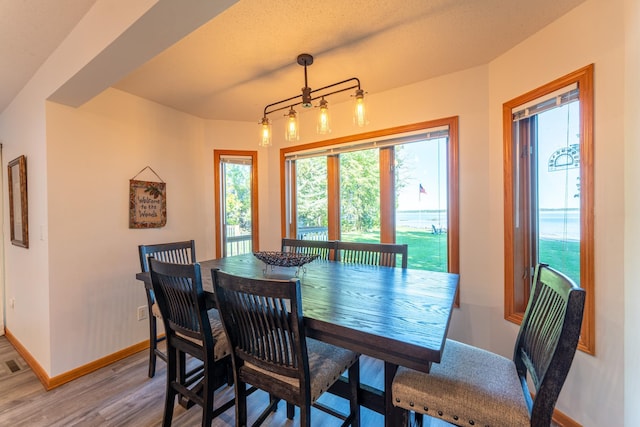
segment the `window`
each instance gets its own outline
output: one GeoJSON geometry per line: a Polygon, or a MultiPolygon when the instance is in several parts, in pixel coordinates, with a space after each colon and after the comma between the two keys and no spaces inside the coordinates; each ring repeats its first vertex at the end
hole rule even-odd
{"type": "Polygon", "coordinates": [[[304,239],[337,240],[364,242],[405,243],[409,245],[408,266],[412,268],[458,272],[458,220],[457,117],[443,119],[282,149],[281,153],[282,179],[283,236],[304,239]]]}
{"type": "Polygon", "coordinates": [[[587,291],[584,319],[579,349],[594,354],[594,326],[593,215],[593,64],[508,102],[503,105],[505,177],[505,318],[516,323],[521,322],[529,296],[534,267],[538,263],[546,263],[566,274],[587,291]]]}
{"type": "Polygon", "coordinates": [[[407,243],[410,247],[422,244],[428,251],[421,257],[412,259],[412,267],[437,271],[448,271],[448,193],[447,160],[449,139],[447,130],[440,132],[431,132],[431,137],[401,145],[397,150],[397,154],[402,160],[402,167],[398,172],[403,188],[398,194],[396,202],[396,243],[407,243]],[[425,230],[422,235],[415,234],[415,230],[425,230]]]}
{"type": "Polygon", "coordinates": [[[327,164],[327,156],[318,156],[298,160],[295,164],[296,166],[296,204],[297,208],[296,213],[296,238],[308,240],[327,240],[328,220],[327,164]]]}
{"type": "Polygon", "coordinates": [[[232,151],[214,150],[214,189],[216,236],[216,253],[218,257],[222,257],[250,253],[258,250],[258,227],[257,156],[256,151],[232,151]]]}
{"type": "Polygon", "coordinates": [[[380,242],[381,215],[380,194],[381,196],[380,166],[381,148],[369,148],[344,153],[339,155],[339,168],[341,177],[339,189],[340,211],[340,232],[341,240],[361,242],[380,242]]]}

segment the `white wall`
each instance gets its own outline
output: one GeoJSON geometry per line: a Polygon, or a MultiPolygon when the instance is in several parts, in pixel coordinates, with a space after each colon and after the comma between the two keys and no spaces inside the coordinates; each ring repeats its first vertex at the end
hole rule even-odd
{"type": "MultiPolygon", "coordinates": [[[[139,342],[148,337],[148,320],[136,321],[137,306],[147,306],[142,284],[133,277],[140,269],[137,250],[139,244],[195,239],[197,256],[204,248],[206,222],[204,204],[200,195],[204,193],[204,171],[200,160],[205,126],[202,120],[111,88],[78,109],[51,103],[47,104],[47,124],[50,271],[51,340],[60,351],[52,352],[52,375],[59,374],[139,342]],[[152,229],[128,229],[128,213],[129,181],[147,166],[151,167],[166,183],[167,199],[167,223],[165,227],[152,229]]],[[[136,179],[159,181],[148,169],[136,179]]]]}
{"type": "MultiPolygon", "coordinates": [[[[621,71],[624,67],[624,25],[622,1],[589,0],[491,63],[490,68],[490,129],[491,175],[489,197],[493,209],[499,212],[502,208],[502,137],[501,106],[504,102],[586,65],[595,62],[595,245],[596,357],[578,352],[556,408],[587,426],[623,424],[624,340],[624,278],[623,274],[624,234],[624,82],[621,71]]],[[[486,251],[491,268],[489,283],[503,285],[502,219],[497,215],[492,221],[495,226],[495,234],[486,251]]],[[[511,341],[511,335],[500,333],[506,329],[502,323],[491,324],[498,337],[511,341]]]]}
{"type": "MultiPolygon", "coordinates": [[[[49,337],[48,333],[49,317],[47,274],[48,270],[47,247],[46,242],[38,240],[38,226],[47,223],[46,203],[40,202],[46,199],[46,159],[44,115],[44,103],[32,91],[24,90],[23,95],[24,102],[14,104],[0,116],[0,138],[3,142],[3,181],[7,179],[7,163],[20,155],[27,156],[28,200],[30,244],[29,249],[11,245],[10,240],[9,221],[4,222],[4,255],[5,301],[15,300],[15,308],[6,307],[6,327],[14,334],[26,335],[30,337],[25,344],[31,353],[38,358],[43,366],[47,367],[49,360],[49,337]]],[[[8,192],[4,190],[3,217],[9,219],[8,202],[8,192]]]]}
{"type": "MultiPolygon", "coordinates": [[[[4,263],[0,263],[0,336],[4,335],[5,331],[4,327],[5,309],[5,305],[6,301],[4,297],[4,263]]],[[[0,173],[0,200],[3,200],[4,188],[4,181],[2,173],[0,173]]],[[[0,243],[0,260],[4,260],[4,246],[0,243]]],[[[0,208],[0,224],[4,224],[4,210],[0,208]]],[[[0,165],[3,165],[2,158],[2,148],[1,146],[2,142],[0,139],[0,165]]],[[[4,236],[2,239],[4,240],[4,236]]]]}
{"type": "Polygon", "coordinates": [[[625,58],[625,122],[624,148],[625,152],[625,216],[624,297],[625,305],[624,334],[625,346],[624,355],[625,391],[625,425],[634,426],[640,418],[640,380],[640,333],[640,312],[637,307],[640,296],[638,273],[638,265],[640,265],[640,195],[638,191],[640,187],[640,171],[637,166],[640,161],[640,148],[638,144],[640,137],[640,84],[638,78],[640,74],[640,3],[636,0],[625,0],[625,25],[626,35],[625,58]]]}
{"type": "MultiPolygon", "coordinates": [[[[29,229],[30,243],[29,250],[10,245],[8,221],[4,223],[5,273],[5,299],[15,298],[15,307],[6,312],[6,326],[47,372],[51,372],[51,322],[49,278],[49,249],[47,239],[48,216],[47,193],[47,157],[45,111],[45,99],[69,78],[94,55],[104,49],[105,45],[127,28],[157,0],[147,0],[127,9],[117,2],[98,2],[87,14],[80,25],[76,27],[54,54],[50,56],[29,82],[0,116],[0,138],[3,142],[3,175],[6,180],[6,163],[20,155],[27,155],[29,229]]],[[[8,194],[4,193],[4,217],[8,218],[8,194]]]]}

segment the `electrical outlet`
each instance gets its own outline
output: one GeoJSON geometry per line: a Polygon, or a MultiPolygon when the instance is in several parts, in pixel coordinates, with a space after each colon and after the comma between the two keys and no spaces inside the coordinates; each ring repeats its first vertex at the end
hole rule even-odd
{"type": "Polygon", "coordinates": [[[147,319],[148,314],[147,313],[147,307],[145,306],[141,306],[137,308],[137,317],[138,321],[143,321],[141,320],[147,319]]]}

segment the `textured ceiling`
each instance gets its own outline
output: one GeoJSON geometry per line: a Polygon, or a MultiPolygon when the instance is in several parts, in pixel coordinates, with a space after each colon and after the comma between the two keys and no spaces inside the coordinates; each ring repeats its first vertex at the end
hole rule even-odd
{"type": "MultiPolygon", "coordinates": [[[[209,22],[123,78],[114,87],[203,118],[251,121],[258,121],[265,105],[298,94],[304,83],[304,71],[295,61],[299,53],[311,53],[316,61],[309,68],[309,86],[316,88],[352,77],[358,77],[366,91],[371,94],[487,63],[578,5],[585,0],[323,0],[240,0],[209,22]]],[[[0,46],[0,61],[4,64],[17,64],[9,81],[9,74],[1,74],[0,111],[7,96],[13,96],[95,0],[0,0],[0,29],[3,42],[0,46]],[[38,52],[31,61],[16,61],[36,47],[38,52]],[[10,21],[6,14],[17,10],[19,20],[11,19],[10,29],[4,25],[10,21]],[[47,30],[42,25],[56,27],[47,30]]]]}
{"type": "Polygon", "coordinates": [[[355,76],[359,78],[367,93],[375,93],[452,72],[487,63],[570,10],[584,0],[331,0],[317,1],[283,0],[277,1],[241,0],[208,23],[131,74],[115,87],[204,118],[236,120],[258,120],[265,105],[298,94],[304,82],[304,69],[296,63],[297,54],[310,52],[316,59],[308,71],[310,87],[316,88],[355,76]]]}

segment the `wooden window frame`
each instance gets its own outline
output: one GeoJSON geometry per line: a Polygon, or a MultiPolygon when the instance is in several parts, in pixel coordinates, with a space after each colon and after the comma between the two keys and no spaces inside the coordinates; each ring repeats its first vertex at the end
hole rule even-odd
{"type": "Polygon", "coordinates": [[[516,236],[514,236],[514,187],[516,183],[513,165],[514,159],[512,128],[512,113],[515,108],[568,86],[577,82],[579,90],[580,114],[580,225],[581,234],[580,245],[580,285],[586,292],[585,309],[580,340],[578,345],[579,349],[589,354],[595,354],[595,302],[594,243],[594,138],[593,132],[594,104],[594,64],[582,68],[511,100],[503,104],[504,204],[504,257],[505,261],[504,284],[504,318],[517,324],[521,323],[527,303],[529,292],[524,283],[516,285],[514,281],[514,266],[517,258],[514,252],[516,236]]]}
{"type": "MultiPolygon", "coordinates": [[[[448,271],[452,273],[459,273],[459,192],[458,116],[451,117],[422,122],[316,142],[283,148],[280,149],[281,204],[281,229],[283,238],[289,235],[295,236],[295,222],[291,226],[292,230],[287,230],[287,203],[286,158],[289,153],[320,149],[325,147],[373,139],[382,139],[405,133],[416,132],[427,129],[447,126],[449,134],[447,163],[448,171],[448,231],[447,235],[448,259],[448,271]]],[[[394,176],[394,159],[393,150],[381,149],[386,153],[381,153],[380,162],[382,185],[386,188],[393,184],[394,176]]],[[[327,172],[330,177],[328,184],[329,194],[339,188],[339,156],[327,155],[327,172]]],[[[339,230],[329,235],[329,240],[339,240],[340,209],[339,201],[329,197],[328,216],[329,225],[334,224],[333,230],[339,230]]],[[[381,218],[381,242],[394,243],[395,237],[395,230],[383,224],[383,218],[381,218]]],[[[395,195],[391,194],[385,200],[381,193],[381,215],[392,219],[395,215],[395,210],[391,216],[387,205],[395,195]]],[[[455,299],[458,306],[459,294],[455,299]]],[[[291,214],[295,217],[295,209],[291,214]]]]}
{"type": "Polygon", "coordinates": [[[258,199],[258,164],[257,151],[229,150],[214,150],[214,204],[215,230],[216,236],[215,241],[216,257],[220,258],[222,253],[221,240],[222,236],[221,223],[221,189],[220,170],[221,158],[224,156],[235,156],[250,157],[252,162],[251,172],[252,212],[252,245],[253,251],[259,251],[259,229],[258,222],[259,218],[258,199]]]}

